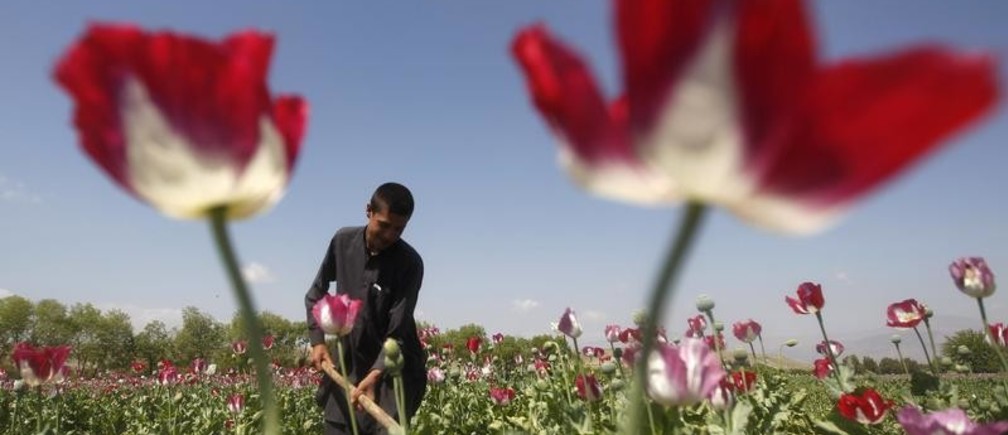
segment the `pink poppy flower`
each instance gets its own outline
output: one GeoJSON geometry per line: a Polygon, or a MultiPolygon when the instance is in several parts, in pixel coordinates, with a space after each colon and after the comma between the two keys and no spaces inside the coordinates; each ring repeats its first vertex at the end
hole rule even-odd
{"type": "Polygon", "coordinates": [[[658,344],[647,360],[647,391],[650,397],[657,402],[668,406],[687,405],[699,402],[708,397],[726,375],[716,354],[700,340],[687,338],[682,340],[681,345],[658,344]]]}
{"type": "Polygon", "coordinates": [[[994,275],[983,258],[979,257],[965,257],[957,260],[949,266],[949,270],[954,282],[959,290],[968,295],[975,298],[983,298],[991,296],[996,291],[996,286],[994,275]]]}
{"type": "Polygon", "coordinates": [[[1001,421],[983,424],[977,423],[970,420],[965,411],[955,408],[924,414],[917,408],[913,406],[906,406],[896,414],[897,419],[908,435],[997,435],[1008,433],[1008,421],[1001,421]]]}
{"type": "Polygon", "coordinates": [[[576,317],[575,313],[572,309],[568,307],[560,319],[557,326],[558,330],[564,334],[572,338],[578,338],[582,333],[582,328],[576,317]]]}
{"type": "Polygon", "coordinates": [[[334,295],[327,294],[317,301],[312,310],[313,316],[320,328],[327,334],[334,335],[342,337],[350,333],[356,321],[357,315],[363,304],[360,300],[353,299],[345,294],[334,295]]]}
{"type": "Polygon", "coordinates": [[[761,325],[752,319],[747,319],[749,320],[733,323],[733,332],[736,338],[745,343],[751,343],[759,337],[761,333],[761,325]]]}

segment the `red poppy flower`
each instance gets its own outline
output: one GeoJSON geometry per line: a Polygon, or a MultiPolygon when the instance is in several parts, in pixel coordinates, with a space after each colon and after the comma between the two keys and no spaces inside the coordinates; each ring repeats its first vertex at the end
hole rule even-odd
{"type": "Polygon", "coordinates": [[[524,71],[534,104],[560,141],[560,162],[577,184],[598,195],[639,203],[667,203],[688,198],[721,205],[747,221],[783,232],[805,233],[821,228],[865,194],[901,172],[994,105],[998,92],[994,60],[986,56],[960,55],[940,47],[922,46],[883,56],[847,59],[827,65],[818,58],[812,25],[807,21],[804,2],[798,0],[717,2],[713,1],[615,0],[615,21],[625,94],[609,99],[602,93],[584,60],[540,24],[521,29],[512,43],[512,53],[524,71]]]}

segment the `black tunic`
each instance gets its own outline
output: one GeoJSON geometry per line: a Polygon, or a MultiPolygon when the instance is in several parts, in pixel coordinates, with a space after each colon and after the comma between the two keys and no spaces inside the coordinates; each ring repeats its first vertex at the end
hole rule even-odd
{"type": "MultiPolygon", "coordinates": [[[[376,255],[369,255],[365,242],[365,227],[343,227],[333,236],[316,277],[305,297],[310,342],[313,346],[324,342],[324,335],[312,315],[312,308],[328,291],[330,282],[336,282],[336,292],[364,302],[351,333],[342,338],[348,380],[356,384],[373,369],[385,369],[383,344],[388,337],[398,340],[404,358],[403,377],[408,416],[416,412],[426,388],[426,356],[420,345],[413,315],[423,275],[423,263],[421,257],[408,243],[401,239],[376,255]]],[[[341,389],[325,377],[317,396],[320,405],[325,407],[325,419],[339,423],[348,422],[346,415],[346,400],[341,389]]],[[[397,415],[390,377],[384,376],[376,388],[376,400],[394,419],[397,415]]],[[[366,414],[358,412],[358,422],[364,430],[375,424],[366,414]]],[[[337,365],[336,350],[332,349],[337,365]]]]}

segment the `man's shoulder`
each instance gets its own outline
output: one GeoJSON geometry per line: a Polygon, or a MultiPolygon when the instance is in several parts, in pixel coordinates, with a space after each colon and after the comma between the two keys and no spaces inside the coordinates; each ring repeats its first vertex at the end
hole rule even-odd
{"type": "Polygon", "coordinates": [[[411,245],[404,239],[400,239],[400,246],[401,254],[407,263],[415,264],[422,268],[423,266],[423,262],[422,258],[415,248],[411,245]]]}
{"type": "Polygon", "coordinates": [[[342,239],[357,236],[361,234],[364,230],[365,226],[347,226],[341,228],[337,230],[333,237],[335,239],[342,239]]]}

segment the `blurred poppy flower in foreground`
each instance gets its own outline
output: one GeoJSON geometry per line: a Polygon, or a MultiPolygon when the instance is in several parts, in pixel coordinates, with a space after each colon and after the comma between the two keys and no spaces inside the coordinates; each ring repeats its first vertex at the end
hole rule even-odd
{"type": "Polygon", "coordinates": [[[560,141],[560,162],[577,184],[602,196],[638,203],[656,204],[691,200],[724,206],[738,216],[757,225],[789,233],[808,233],[822,228],[862,196],[896,175],[993,107],[998,95],[994,61],[985,55],[961,55],[937,46],[920,46],[880,56],[845,59],[827,64],[818,58],[814,33],[801,0],[715,2],[711,1],[615,0],[615,27],[622,69],[623,94],[611,100],[604,95],[584,59],[539,24],[521,29],[510,47],[525,76],[535,106],[560,141]]]}

